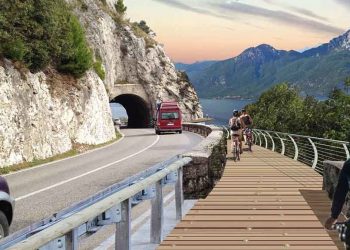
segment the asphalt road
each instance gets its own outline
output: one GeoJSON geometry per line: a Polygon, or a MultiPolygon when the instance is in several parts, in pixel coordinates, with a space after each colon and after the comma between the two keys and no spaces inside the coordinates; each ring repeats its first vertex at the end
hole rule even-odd
{"type": "Polygon", "coordinates": [[[109,186],[152,166],[157,163],[190,150],[194,146],[200,142],[203,138],[198,135],[192,133],[155,135],[153,129],[127,129],[122,131],[125,137],[112,145],[99,149],[68,159],[10,174],[4,176],[7,180],[10,186],[11,194],[16,200],[14,220],[11,226],[11,233],[28,226],[39,220],[47,217],[71,205],[88,197],[109,186]]]}

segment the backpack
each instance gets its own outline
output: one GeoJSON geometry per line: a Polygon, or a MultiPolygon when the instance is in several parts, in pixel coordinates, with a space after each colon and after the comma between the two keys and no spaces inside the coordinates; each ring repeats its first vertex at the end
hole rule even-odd
{"type": "Polygon", "coordinates": [[[251,119],[249,115],[244,116],[242,117],[244,124],[248,126],[251,125],[251,119]]]}
{"type": "Polygon", "coordinates": [[[230,129],[234,131],[236,131],[240,129],[241,128],[241,124],[239,118],[232,118],[231,121],[231,125],[230,129]]]}

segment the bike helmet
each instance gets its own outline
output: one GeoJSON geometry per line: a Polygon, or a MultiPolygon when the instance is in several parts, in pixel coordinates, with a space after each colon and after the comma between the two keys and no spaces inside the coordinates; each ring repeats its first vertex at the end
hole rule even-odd
{"type": "Polygon", "coordinates": [[[236,116],[234,117],[238,116],[238,110],[235,110],[234,108],[233,112],[233,116],[236,116]]]}

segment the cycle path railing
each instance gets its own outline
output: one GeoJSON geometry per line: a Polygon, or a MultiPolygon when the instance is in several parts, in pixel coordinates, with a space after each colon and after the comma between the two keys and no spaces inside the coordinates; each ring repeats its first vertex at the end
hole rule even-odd
{"type": "Polygon", "coordinates": [[[254,141],[255,144],[280,153],[292,158],[312,167],[316,171],[323,174],[323,161],[343,161],[350,158],[350,142],[320,138],[308,136],[271,131],[258,129],[253,129],[254,141]]]}

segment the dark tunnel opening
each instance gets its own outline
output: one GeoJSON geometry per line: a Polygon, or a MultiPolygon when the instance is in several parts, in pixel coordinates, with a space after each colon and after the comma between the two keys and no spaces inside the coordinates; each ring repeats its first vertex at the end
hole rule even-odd
{"type": "Polygon", "coordinates": [[[124,94],[119,96],[118,96],[111,101],[111,103],[118,103],[122,105],[125,109],[127,113],[128,117],[128,128],[146,128],[150,127],[151,123],[151,112],[145,100],[144,100],[140,97],[136,95],[128,94],[124,94]]]}

